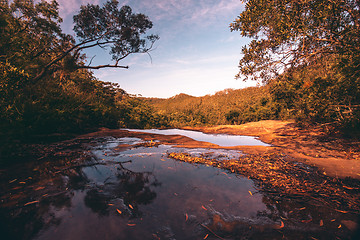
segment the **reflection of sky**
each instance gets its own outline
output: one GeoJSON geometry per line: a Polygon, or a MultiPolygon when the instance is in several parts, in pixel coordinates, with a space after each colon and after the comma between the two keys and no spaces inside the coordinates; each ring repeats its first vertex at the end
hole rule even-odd
{"type": "Polygon", "coordinates": [[[120,139],[110,139],[99,146],[94,147],[93,152],[97,159],[101,159],[101,165],[95,165],[81,168],[82,176],[86,181],[85,189],[78,191],[72,191],[71,204],[68,208],[54,209],[51,213],[62,220],[48,228],[44,228],[38,235],[36,239],[97,239],[101,238],[110,239],[151,239],[152,233],[168,235],[172,235],[176,239],[198,239],[198,233],[203,237],[207,233],[201,233],[192,226],[198,226],[197,222],[204,223],[213,215],[221,213],[233,218],[240,216],[245,221],[252,221],[258,211],[264,211],[266,207],[262,200],[262,194],[250,195],[248,191],[256,192],[253,181],[219,169],[203,166],[197,166],[181,162],[165,157],[167,151],[172,151],[171,146],[161,146],[154,148],[135,148],[116,153],[114,143],[131,144],[137,139],[129,138],[120,139]],[[101,145],[102,151],[98,150],[101,145]]]}
{"type": "MultiPolygon", "coordinates": [[[[227,171],[200,164],[190,164],[167,158],[167,153],[175,151],[187,152],[194,156],[205,153],[211,158],[219,155],[234,155],[236,151],[174,148],[167,145],[160,145],[156,147],[118,148],[117,144],[133,145],[140,140],[135,138],[112,138],[106,139],[100,138],[98,144],[93,142],[81,151],[77,150],[78,143],[74,143],[66,154],[61,147],[52,155],[45,157],[43,161],[27,162],[4,169],[1,175],[2,183],[0,190],[1,201],[0,208],[0,217],[3,223],[0,227],[1,236],[5,239],[54,239],[202,239],[210,233],[203,226],[210,227],[212,220],[217,216],[235,227],[234,231],[230,230],[234,237],[246,236],[252,239],[261,239],[264,233],[273,239],[290,238],[301,236],[305,239],[311,239],[313,235],[320,239],[349,239],[350,233],[345,224],[357,221],[357,215],[353,213],[344,214],[336,209],[330,208],[328,202],[316,201],[316,195],[303,198],[297,193],[283,197],[273,188],[268,189],[267,185],[227,171]],[[286,225],[283,229],[279,229],[281,223],[286,225]]],[[[290,175],[296,180],[317,181],[312,174],[301,175],[290,175]]],[[[219,230],[219,235],[227,234],[219,230]]]]}
{"type": "Polygon", "coordinates": [[[197,141],[202,141],[211,143],[216,144],[220,146],[226,147],[233,146],[271,146],[259,140],[254,137],[248,136],[229,135],[221,134],[206,134],[201,132],[195,131],[176,129],[163,129],[165,130],[153,129],[149,130],[147,129],[143,130],[137,129],[125,129],[132,131],[152,133],[156,134],[171,135],[182,135],[193,139],[197,141]]]}
{"type": "MultiPolygon", "coordinates": [[[[126,0],[119,3],[129,5],[136,13],[141,12],[148,16],[153,21],[154,26],[149,33],[158,34],[160,38],[151,54],[152,62],[148,55],[135,55],[124,60],[123,65],[129,65],[131,69],[111,69],[95,70],[95,75],[101,80],[120,83],[121,87],[130,93],[156,97],[170,97],[180,93],[185,93],[196,96],[210,94],[228,88],[241,88],[245,86],[254,85],[253,83],[245,83],[240,80],[235,80],[234,76],[238,72],[237,65],[240,58],[241,47],[249,41],[240,37],[239,32],[230,32],[229,25],[239,14],[243,9],[243,4],[238,0],[155,0],[151,1],[135,0],[126,0]]],[[[80,5],[89,3],[102,4],[105,0],[58,0],[60,7],[60,14],[64,18],[63,27],[64,31],[72,34],[72,17],[78,10],[80,5]]],[[[93,50],[87,52],[89,57],[97,55],[93,62],[99,64],[110,59],[101,51],[93,50]]]]}

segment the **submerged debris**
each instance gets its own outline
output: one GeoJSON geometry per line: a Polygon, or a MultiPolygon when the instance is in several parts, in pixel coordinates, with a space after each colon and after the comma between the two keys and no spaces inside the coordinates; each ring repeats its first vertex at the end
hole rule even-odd
{"type": "Polygon", "coordinates": [[[275,154],[259,154],[243,155],[238,159],[226,160],[222,160],[200,157],[194,157],[187,153],[182,153],[170,152],[168,157],[181,161],[194,164],[203,164],[227,170],[233,173],[240,174],[255,181],[259,191],[267,194],[273,195],[281,199],[289,199],[301,201],[317,201],[326,206],[340,213],[351,213],[360,214],[360,190],[359,192],[360,182],[357,180],[348,178],[346,179],[332,178],[322,173],[318,172],[316,168],[304,164],[289,160],[286,156],[275,154]]]}

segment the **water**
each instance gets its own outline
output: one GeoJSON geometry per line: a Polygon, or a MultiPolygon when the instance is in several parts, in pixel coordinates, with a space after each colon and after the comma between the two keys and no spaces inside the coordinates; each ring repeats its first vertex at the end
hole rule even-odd
{"type": "MultiPolygon", "coordinates": [[[[20,178],[10,184],[16,186],[29,188],[28,196],[22,195],[16,207],[16,214],[11,210],[5,214],[11,217],[7,221],[9,227],[6,231],[15,238],[42,239],[162,239],[192,239],[205,236],[208,231],[198,224],[205,224],[215,214],[219,213],[248,218],[255,218],[258,211],[266,210],[266,206],[262,201],[262,195],[250,195],[249,191],[256,193],[254,183],[249,179],[214,168],[201,165],[197,166],[173,160],[166,157],[168,151],[180,151],[195,155],[206,154],[225,159],[241,156],[240,152],[235,151],[200,149],[180,149],[162,145],[154,148],[138,147],[117,151],[119,145],[126,144],[134,146],[142,140],[135,138],[109,138],[93,147],[86,153],[91,155],[92,160],[56,173],[50,172],[43,166],[35,167],[50,178],[46,181],[31,179],[32,183],[20,183],[20,178]],[[40,189],[42,194],[36,195],[34,189],[40,189]],[[27,204],[34,201],[39,201],[32,204],[27,204]]],[[[21,173],[28,177],[33,169],[28,169],[29,174],[21,173]]],[[[17,195],[13,191],[9,196],[17,195]]]]}
{"type": "Polygon", "coordinates": [[[256,138],[257,137],[247,136],[230,135],[222,134],[207,134],[202,132],[196,131],[176,129],[146,129],[145,130],[139,129],[126,129],[124,130],[132,131],[149,133],[167,135],[180,135],[188,137],[193,139],[197,141],[202,141],[212,143],[221,146],[225,147],[238,146],[272,146],[265,143],[256,138]]]}
{"type": "Polygon", "coordinates": [[[220,169],[202,165],[193,165],[167,158],[167,152],[186,152],[194,156],[202,156],[219,159],[232,159],[241,156],[240,152],[232,150],[196,149],[185,149],[162,145],[155,147],[140,147],[143,142],[140,138],[116,138],[108,137],[96,139],[81,148],[68,148],[55,152],[51,158],[31,162],[7,169],[0,169],[0,217],[1,221],[0,234],[3,239],[37,239],[41,240],[54,239],[111,239],[220,239],[212,231],[216,231],[224,239],[280,239],[284,236],[288,239],[335,239],[333,232],[338,230],[340,214],[320,206],[318,202],[314,204],[284,200],[278,196],[259,191],[259,184],[249,179],[220,169]],[[326,226],[333,224],[332,231],[318,224],[319,219],[324,219],[326,226]],[[285,228],[278,231],[281,221],[285,221],[285,228]],[[314,218],[313,223],[303,221],[314,218]]]}

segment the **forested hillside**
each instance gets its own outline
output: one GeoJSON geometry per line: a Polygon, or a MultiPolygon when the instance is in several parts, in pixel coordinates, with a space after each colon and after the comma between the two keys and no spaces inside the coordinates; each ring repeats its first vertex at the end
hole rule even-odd
{"type": "Polygon", "coordinates": [[[251,87],[243,89],[228,89],[218,92],[213,95],[208,95],[201,97],[195,97],[184,94],[177,95],[168,99],[164,99],[150,98],[145,100],[155,108],[158,115],[166,116],[169,126],[177,127],[186,126],[212,125],[227,124],[239,124],[252,121],[256,121],[266,119],[280,119],[290,117],[290,112],[284,109],[278,103],[274,102],[270,93],[270,85],[259,87],[251,87]]]}

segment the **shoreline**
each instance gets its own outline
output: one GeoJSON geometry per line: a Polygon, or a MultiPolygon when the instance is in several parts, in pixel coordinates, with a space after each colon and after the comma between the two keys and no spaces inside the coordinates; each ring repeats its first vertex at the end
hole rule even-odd
{"type": "Polygon", "coordinates": [[[325,135],[325,133],[319,129],[301,129],[295,125],[294,121],[264,120],[266,121],[253,122],[240,125],[223,125],[211,127],[198,127],[192,128],[188,127],[184,129],[201,131],[205,133],[216,134],[226,134],[256,136],[263,142],[273,145],[272,147],[244,146],[239,146],[235,148],[242,151],[247,154],[255,153],[260,154],[270,153],[285,154],[295,161],[300,161],[309,165],[318,167],[322,171],[329,176],[343,178],[349,177],[357,179],[360,179],[360,143],[342,139],[331,138],[325,135]]]}
{"type": "Polygon", "coordinates": [[[184,127],[183,130],[190,130],[199,131],[210,134],[224,134],[253,136],[258,137],[261,141],[273,145],[269,147],[261,146],[246,146],[224,147],[210,143],[196,141],[188,137],[177,135],[163,135],[139,132],[130,132],[126,130],[101,128],[100,131],[79,136],[78,138],[86,138],[112,136],[115,137],[138,137],[148,141],[158,141],[162,144],[173,145],[177,147],[194,148],[228,149],[241,151],[246,154],[283,154],[287,156],[289,161],[298,161],[318,168],[324,174],[333,177],[344,178],[349,177],[360,180],[360,143],[354,142],[350,142],[344,139],[329,138],[324,132],[319,129],[301,129],[295,125],[294,121],[267,120],[256,122],[252,122],[240,125],[222,125],[210,127],[184,127]]]}

